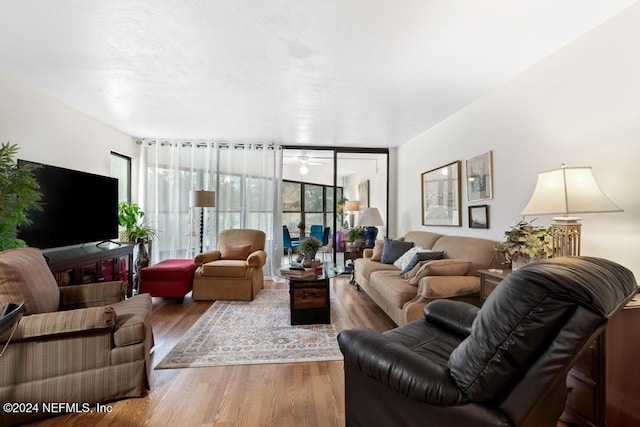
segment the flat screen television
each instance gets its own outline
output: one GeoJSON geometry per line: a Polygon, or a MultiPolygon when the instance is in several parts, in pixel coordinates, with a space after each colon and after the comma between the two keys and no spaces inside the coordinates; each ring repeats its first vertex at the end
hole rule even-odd
{"type": "Polygon", "coordinates": [[[18,164],[32,163],[40,167],[33,173],[39,184],[42,195],[43,211],[30,211],[28,216],[33,222],[29,225],[24,225],[18,228],[18,237],[26,242],[28,246],[43,249],[75,245],[85,243],[118,239],[118,179],[19,159],[18,164]]]}

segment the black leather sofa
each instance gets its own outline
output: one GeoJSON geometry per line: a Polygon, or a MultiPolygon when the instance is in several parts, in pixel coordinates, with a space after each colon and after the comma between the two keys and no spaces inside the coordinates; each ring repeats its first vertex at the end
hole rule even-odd
{"type": "Polygon", "coordinates": [[[555,427],[567,397],[566,376],[577,357],[604,328],[608,320],[634,296],[638,289],[633,274],[621,265],[603,259],[586,257],[568,257],[548,260],[523,267],[504,280],[489,297],[481,309],[463,302],[448,300],[437,300],[424,307],[424,318],[384,333],[362,328],[343,330],[337,338],[344,357],[346,422],[348,426],[516,426],[555,427]]]}

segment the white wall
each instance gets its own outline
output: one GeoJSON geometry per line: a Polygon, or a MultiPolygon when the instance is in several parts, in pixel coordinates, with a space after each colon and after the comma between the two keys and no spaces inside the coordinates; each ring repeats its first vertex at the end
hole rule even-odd
{"type": "MultiPolygon", "coordinates": [[[[582,254],[608,258],[629,267],[640,278],[640,198],[636,183],[640,161],[640,34],[640,6],[634,6],[487,95],[475,103],[398,148],[397,217],[396,235],[401,235],[410,230],[425,229],[445,234],[466,235],[502,240],[503,232],[521,218],[519,214],[531,195],[539,172],[554,169],[564,163],[568,166],[592,166],[594,174],[602,189],[612,201],[624,209],[624,213],[583,214],[583,231],[582,254]],[[421,225],[420,206],[420,173],[457,160],[465,160],[489,150],[493,150],[494,182],[494,198],[486,203],[490,205],[490,230],[468,229],[466,189],[462,190],[463,227],[425,227],[421,225]]],[[[540,216],[534,224],[549,226],[551,216],[540,216]]]]}
{"type": "Polygon", "coordinates": [[[113,128],[47,96],[0,74],[0,141],[14,143],[19,146],[18,158],[109,176],[110,166],[110,152],[113,151],[136,158],[138,150],[133,138],[113,128]]]}

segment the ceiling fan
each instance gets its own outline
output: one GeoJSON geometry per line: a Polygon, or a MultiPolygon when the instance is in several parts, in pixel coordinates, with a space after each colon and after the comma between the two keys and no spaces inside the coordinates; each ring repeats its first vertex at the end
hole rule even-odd
{"type": "Polygon", "coordinates": [[[326,162],[315,159],[309,156],[304,152],[299,155],[294,157],[295,161],[299,166],[299,170],[300,174],[304,175],[309,172],[308,166],[319,166],[326,165],[326,162]]]}

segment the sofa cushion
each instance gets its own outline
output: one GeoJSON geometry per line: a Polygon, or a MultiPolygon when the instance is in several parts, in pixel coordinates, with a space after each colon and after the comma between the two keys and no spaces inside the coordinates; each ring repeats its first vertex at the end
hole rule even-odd
{"type": "Polygon", "coordinates": [[[423,277],[430,276],[463,276],[468,272],[471,265],[471,262],[463,260],[451,259],[443,259],[439,260],[427,261],[420,269],[414,277],[408,280],[408,284],[415,286],[417,286],[419,282],[423,277]]]}
{"type": "Polygon", "coordinates": [[[220,248],[223,259],[230,260],[246,260],[251,253],[251,244],[244,245],[240,245],[222,244],[220,248]]]}
{"type": "Polygon", "coordinates": [[[409,262],[402,270],[400,274],[403,275],[411,271],[420,261],[437,260],[444,258],[444,251],[434,251],[423,249],[416,253],[409,262]]]}
{"type": "Polygon", "coordinates": [[[384,264],[392,264],[402,255],[409,249],[414,246],[413,242],[406,242],[398,240],[393,240],[385,237],[383,250],[381,258],[381,262],[384,264]]]}
{"type": "Polygon", "coordinates": [[[417,293],[417,288],[413,286],[408,285],[406,281],[399,276],[398,277],[397,271],[385,270],[381,270],[372,273],[370,277],[370,286],[383,297],[388,304],[395,307],[402,308],[404,304],[414,298],[417,293]]]}
{"type": "Polygon", "coordinates": [[[27,315],[40,313],[55,312],[59,310],[60,302],[60,292],[56,281],[39,249],[33,248],[22,248],[0,252],[0,306],[10,302],[18,303],[24,300],[27,315]]]}
{"type": "Polygon", "coordinates": [[[246,261],[236,260],[219,260],[211,262],[202,265],[202,276],[211,277],[244,277],[246,273],[247,267],[246,261]]]}
{"type": "Polygon", "coordinates": [[[396,267],[391,264],[383,264],[379,262],[373,261],[369,258],[359,258],[354,261],[355,270],[362,278],[368,282],[370,278],[370,276],[374,271],[387,270],[393,271],[396,275],[398,271],[396,267]]]}
{"type": "Polygon", "coordinates": [[[376,261],[380,262],[381,260],[384,245],[384,241],[382,240],[376,240],[374,244],[374,245],[371,258],[372,261],[376,261]]]}

